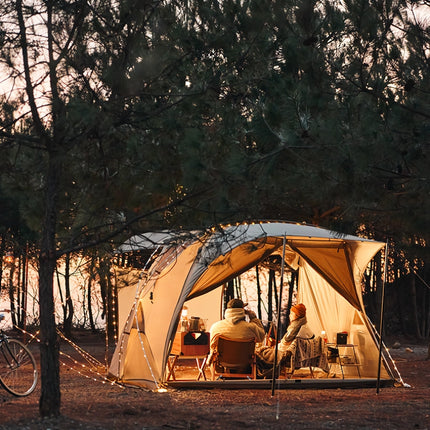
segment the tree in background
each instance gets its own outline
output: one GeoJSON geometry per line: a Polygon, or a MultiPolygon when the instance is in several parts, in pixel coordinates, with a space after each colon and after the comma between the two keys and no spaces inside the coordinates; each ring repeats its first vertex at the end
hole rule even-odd
{"type": "Polygon", "coordinates": [[[278,218],[306,221],[353,233],[364,225],[362,233],[375,238],[398,237],[421,253],[429,240],[425,214],[429,207],[427,172],[428,81],[426,24],[409,20],[406,3],[399,1],[371,4],[363,0],[339,4],[307,0],[191,1],[156,2],[134,1],[33,2],[31,7],[24,2],[7,0],[0,5],[2,48],[0,57],[10,91],[2,101],[1,133],[2,163],[10,174],[1,176],[1,185],[10,195],[19,194],[19,211],[27,227],[38,235],[40,296],[42,393],[40,401],[40,415],[60,414],[58,351],[52,296],[54,270],[61,256],[98,245],[106,253],[127,233],[158,228],[195,228],[237,219],[278,218]]]}
{"type": "MultiPolygon", "coordinates": [[[[42,392],[40,402],[41,416],[60,414],[60,395],[58,353],[59,348],[55,325],[53,294],[53,279],[58,257],[106,241],[123,228],[126,220],[124,213],[135,204],[133,192],[143,186],[142,175],[152,176],[145,156],[152,153],[157,142],[149,135],[147,146],[141,144],[145,137],[145,129],[136,127],[129,109],[134,102],[123,82],[127,81],[128,65],[138,57],[139,45],[130,50],[134,59],[124,58],[132,24],[126,17],[137,11],[131,7],[126,11],[104,2],[90,5],[83,1],[70,3],[52,1],[35,3],[30,7],[22,1],[3,3],[1,7],[2,23],[2,64],[11,91],[3,101],[3,111],[9,113],[2,118],[2,149],[6,151],[10,175],[1,177],[4,183],[11,186],[8,192],[20,191],[20,213],[26,222],[39,236],[39,275],[41,374],[42,392]]],[[[142,34],[144,43],[151,26],[161,22],[157,19],[151,19],[151,10],[145,12],[142,8],[135,34],[142,34]]],[[[161,106],[155,95],[147,98],[152,103],[146,107],[151,115],[161,106]]],[[[146,208],[167,200],[156,196],[147,198],[146,208]]],[[[159,69],[150,71],[147,80],[162,81],[159,69]]]]}

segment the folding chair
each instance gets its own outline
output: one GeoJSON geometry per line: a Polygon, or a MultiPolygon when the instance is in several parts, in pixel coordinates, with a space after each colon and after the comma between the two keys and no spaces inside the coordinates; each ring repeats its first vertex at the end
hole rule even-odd
{"type": "Polygon", "coordinates": [[[313,370],[314,367],[321,368],[324,372],[328,373],[329,369],[328,364],[326,346],[323,339],[319,336],[312,339],[296,338],[291,345],[291,354],[286,361],[290,363],[287,366],[290,370],[286,372],[287,379],[291,379],[295,371],[301,368],[309,368],[311,378],[315,378],[313,370]]]}
{"type": "Polygon", "coordinates": [[[243,378],[252,379],[256,379],[256,367],[255,342],[255,338],[245,339],[234,339],[223,336],[218,336],[216,349],[210,361],[211,368],[212,380],[215,380],[217,374],[219,379],[239,379],[243,378]]]}

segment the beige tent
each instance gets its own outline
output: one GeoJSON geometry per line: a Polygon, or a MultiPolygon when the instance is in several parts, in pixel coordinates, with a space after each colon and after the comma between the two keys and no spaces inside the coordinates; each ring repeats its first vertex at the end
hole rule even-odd
{"type": "MultiPolygon", "coordinates": [[[[274,253],[283,254],[285,263],[292,268],[298,270],[298,301],[303,302],[308,310],[308,321],[315,332],[326,331],[330,340],[339,332],[345,331],[349,333],[349,341],[357,346],[362,378],[378,378],[379,351],[374,329],[366,316],[362,299],[362,278],[369,262],[385,244],[312,226],[285,222],[261,222],[226,226],[199,234],[195,232],[178,235],[169,232],[153,233],[133,237],[120,248],[118,252],[130,252],[161,245],[162,251],[149,268],[141,273],[140,279],[128,279],[129,287],[120,289],[119,300],[119,321],[121,333],[109,370],[110,375],[122,382],[156,389],[166,383],[166,365],[177,328],[182,308],[185,302],[192,314],[205,318],[209,325],[222,317],[222,297],[223,285],[274,253]]],[[[387,361],[383,359],[379,374],[381,379],[395,380],[387,361]]]]}

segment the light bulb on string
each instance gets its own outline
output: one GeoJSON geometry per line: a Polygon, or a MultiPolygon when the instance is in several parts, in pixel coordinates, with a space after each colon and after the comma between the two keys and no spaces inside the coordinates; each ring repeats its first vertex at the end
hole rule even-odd
{"type": "Polygon", "coordinates": [[[4,263],[7,265],[11,265],[13,264],[15,259],[12,253],[11,252],[7,252],[3,258],[4,263]]]}

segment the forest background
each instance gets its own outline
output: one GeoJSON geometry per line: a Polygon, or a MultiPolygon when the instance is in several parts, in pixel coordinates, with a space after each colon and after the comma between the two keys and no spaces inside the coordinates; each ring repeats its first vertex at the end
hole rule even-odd
{"type": "Polygon", "coordinates": [[[16,325],[25,324],[24,304],[29,262],[38,270],[41,371],[40,415],[60,414],[60,394],[57,323],[71,330],[73,311],[69,280],[70,262],[82,257],[86,263],[86,288],[99,288],[106,308],[115,294],[111,275],[112,251],[131,234],[162,229],[203,229],[222,223],[260,219],[275,219],[305,222],[386,242],[389,250],[388,271],[382,274],[382,262],[376,259],[363,284],[369,317],[376,318],[380,309],[382,279],[387,277],[386,329],[421,338],[430,337],[429,238],[429,206],[428,157],[430,124],[429,95],[430,47],[428,1],[379,0],[371,1],[264,0],[222,1],[178,0],[125,0],[120,2],[105,0],[4,0],[0,6],[0,243],[2,292],[9,295],[16,325]],[[64,319],[55,320],[53,291],[58,265],[64,268],[64,319]]]}

